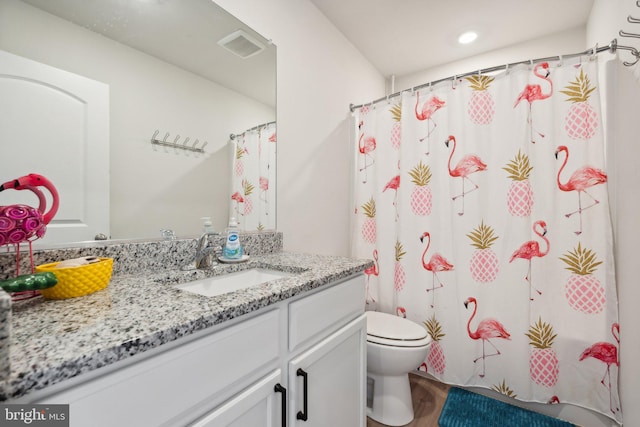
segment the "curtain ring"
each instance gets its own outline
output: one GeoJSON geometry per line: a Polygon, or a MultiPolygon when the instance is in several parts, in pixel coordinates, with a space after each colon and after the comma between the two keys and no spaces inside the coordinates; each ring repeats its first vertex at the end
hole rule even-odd
{"type": "Polygon", "coordinates": [[[505,74],[508,75],[509,75],[509,66],[508,62],[505,66],[505,74]]]}
{"type": "Polygon", "coordinates": [[[597,52],[598,48],[598,43],[596,43],[593,49],[592,55],[591,55],[590,59],[592,60],[596,59],[597,52]]]}
{"type": "Polygon", "coordinates": [[[456,88],[456,83],[457,77],[455,74],[453,77],[451,86],[454,91],[456,88]]]}
{"type": "Polygon", "coordinates": [[[559,67],[561,67],[563,64],[563,55],[559,55],[558,66],[559,67]]]}

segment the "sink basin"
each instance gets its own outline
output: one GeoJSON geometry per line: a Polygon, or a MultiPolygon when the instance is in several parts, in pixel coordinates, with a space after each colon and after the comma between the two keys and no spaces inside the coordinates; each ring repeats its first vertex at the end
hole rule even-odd
{"type": "Polygon", "coordinates": [[[208,297],[221,295],[227,293],[247,288],[278,279],[292,276],[295,274],[286,272],[261,268],[250,269],[223,275],[201,279],[173,286],[176,288],[208,297]]]}

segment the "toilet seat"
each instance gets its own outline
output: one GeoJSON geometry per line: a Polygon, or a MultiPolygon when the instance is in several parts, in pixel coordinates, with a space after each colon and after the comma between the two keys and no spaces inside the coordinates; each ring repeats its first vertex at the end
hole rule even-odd
{"type": "Polygon", "coordinates": [[[420,347],[428,345],[431,341],[431,338],[423,327],[409,320],[386,313],[367,311],[367,341],[371,343],[388,346],[399,347],[420,347]]]}

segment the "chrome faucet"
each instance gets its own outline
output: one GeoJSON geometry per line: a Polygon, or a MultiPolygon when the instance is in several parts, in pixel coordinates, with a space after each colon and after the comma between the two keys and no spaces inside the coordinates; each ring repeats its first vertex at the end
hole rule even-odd
{"type": "Polygon", "coordinates": [[[218,252],[222,254],[222,249],[220,246],[214,247],[209,240],[209,237],[216,237],[222,234],[218,232],[204,232],[199,238],[197,242],[195,260],[195,268],[200,269],[209,268],[213,265],[217,264],[217,262],[214,264],[213,258],[218,256],[218,252]]]}

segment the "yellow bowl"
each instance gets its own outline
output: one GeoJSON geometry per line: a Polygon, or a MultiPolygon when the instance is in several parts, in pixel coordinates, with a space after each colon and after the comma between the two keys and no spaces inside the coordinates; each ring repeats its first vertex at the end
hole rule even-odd
{"type": "Polygon", "coordinates": [[[100,258],[99,262],[94,263],[81,266],[71,267],[55,268],[58,262],[43,264],[36,267],[36,272],[52,272],[56,275],[58,282],[55,286],[45,289],[40,290],[41,294],[48,299],[64,299],[84,296],[106,288],[110,281],[112,273],[113,262],[113,258],[100,258]]]}

